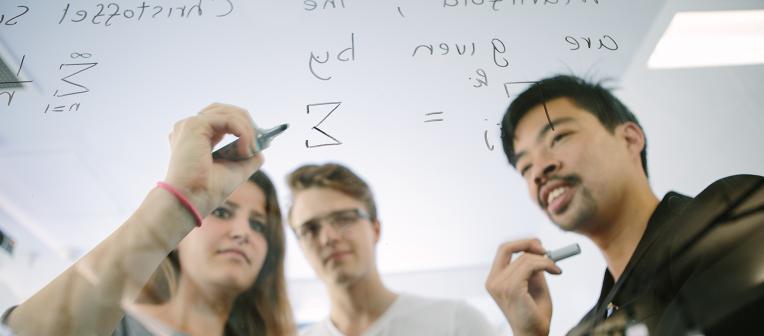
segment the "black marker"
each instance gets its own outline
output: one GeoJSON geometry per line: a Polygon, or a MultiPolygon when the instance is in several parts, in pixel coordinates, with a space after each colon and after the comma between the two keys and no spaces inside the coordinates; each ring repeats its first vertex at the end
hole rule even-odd
{"type": "MultiPolygon", "coordinates": [[[[281,125],[265,130],[255,127],[257,134],[255,144],[255,149],[257,153],[265,149],[269,146],[272,139],[283,132],[288,128],[288,124],[281,124],[281,125]]],[[[213,160],[221,160],[236,161],[245,160],[250,158],[253,156],[245,157],[241,157],[238,155],[237,146],[239,139],[236,140],[214,151],[212,154],[213,160]]]]}

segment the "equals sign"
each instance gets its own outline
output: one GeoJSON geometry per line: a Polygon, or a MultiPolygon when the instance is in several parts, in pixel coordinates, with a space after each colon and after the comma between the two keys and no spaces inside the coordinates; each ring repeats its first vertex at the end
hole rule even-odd
{"type": "Polygon", "coordinates": [[[431,113],[426,113],[425,116],[426,118],[424,122],[426,123],[429,122],[439,122],[445,120],[441,118],[440,118],[444,112],[429,112],[431,113]]]}

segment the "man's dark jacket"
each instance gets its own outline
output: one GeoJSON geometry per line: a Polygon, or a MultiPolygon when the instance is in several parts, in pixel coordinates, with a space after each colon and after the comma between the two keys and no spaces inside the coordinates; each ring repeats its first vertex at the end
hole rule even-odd
{"type": "Polygon", "coordinates": [[[597,303],[568,335],[620,335],[630,328],[648,330],[650,335],[686,335],[690,333],[709,335],[764,335],[764,177],[751,175],[736,175],[716,181],[693,199],[671,192],[664,197],[649,220],[647,228],[618,282],[614,282],[610,273],[606,271],[601,294],[597,303]]]}

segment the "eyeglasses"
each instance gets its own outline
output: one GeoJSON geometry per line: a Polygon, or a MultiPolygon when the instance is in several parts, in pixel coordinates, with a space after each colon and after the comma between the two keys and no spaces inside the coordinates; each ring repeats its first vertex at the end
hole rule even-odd
{"type": "Polygon", "coordinates": [[[324,224],[328,224],[337,232],[341,234],[349,227],[363,219],[369,221],[370,217],[364,210],[356,208],[356,209],[337,210],[325,215],[307,220],[295,230],[295,232],[300,240],[307,241],[313,241],[317,240],[324,224]]]}

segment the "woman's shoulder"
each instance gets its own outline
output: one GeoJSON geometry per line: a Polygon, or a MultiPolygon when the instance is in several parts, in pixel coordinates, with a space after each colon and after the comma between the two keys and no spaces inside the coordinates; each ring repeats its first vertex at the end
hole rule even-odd
{"type": "Polygon", "coordinates": [[[126,310],[126,313],[112,334],[112,336],[140,336],[163,335],[184,336],[186,335],[177,331],[161,321],[158,317],[163,307],[160,305],[154,305],[136,304],[126,310]]]}

